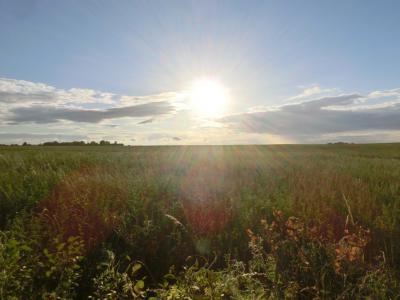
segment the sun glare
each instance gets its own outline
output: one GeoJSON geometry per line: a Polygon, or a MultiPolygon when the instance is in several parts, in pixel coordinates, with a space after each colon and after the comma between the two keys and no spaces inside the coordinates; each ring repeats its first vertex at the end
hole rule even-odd
{"type": "Polygon", "coordinates": [[[196,112],[200,115],[207,117],[216,117],[221,115],[224,111],[229,100],[228,90],[219,82],[215,80],[209,79],[202,79],[194,81],[191,87],[190,92],[190,98],[191,104],[196,112]]]}

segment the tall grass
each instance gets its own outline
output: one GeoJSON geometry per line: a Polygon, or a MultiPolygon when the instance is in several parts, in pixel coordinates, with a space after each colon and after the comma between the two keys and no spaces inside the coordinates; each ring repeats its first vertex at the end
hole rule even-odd
{"type": "Polygon", "coordinates": [[[106,295],[109,288],[111,298],[153,297],[177,299],[202,297],[220,299],[222,292],[234,299],[264,298],[351,297],[394,297],[398,291],[400,264],[400,145],[396,144],[376,145],[272,146],[148,147],[8,147],[0,148],[0,271],[0,298],[27,296],[71,298],[106,295]],[[272,249],[276,240],[265,234],[265,224],[278,223],[277,210],[286,218],[276,233],[281,243],[274,245],[286,252],[285,259],[272,249]],[[285,231],[288,220],[298,220],[305,232],[296,240],[285,231]],[[344,237],[362,234],[356,228],[368,229],[368,242],[359,246],[357,238],[346,240],[350,248],[343,247],[344,237]],[[338,270],[337,251],[348,257],[362,255],[362,259],[346,260],[346,268],[338,270]],[[318,260],[312,272],[302,259],[303,251],[308,251],[311,258],[318,260]],[[296,269],[280,268],[282,264],[297,264],[296,269]],[[108,284],[97,290],[98,282],[107,280],[108,284]],[[138,262],[141,269],[132,273],[132,269],[138,262]],[[222,281],[230,279],[231,287],[224,286],[222,281]],[[189,281],[196,281],[199,289],[193,288],[189,281]],[[311,232],[318,233],[317,241],[310,236],[311,232]],[[348,282],[336,283],[346,277],[348,282]],[[260,239],[265,242],[253,244],[260,239]]]}

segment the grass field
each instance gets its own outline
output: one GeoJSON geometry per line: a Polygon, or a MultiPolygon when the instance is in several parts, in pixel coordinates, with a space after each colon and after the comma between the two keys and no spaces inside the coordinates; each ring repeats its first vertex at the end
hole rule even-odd
{"type": "Polygon", "coordinates": [[[400,144],[379,144],[361,145],[338,145],[130,147],[56,147],[0,147],[0,299],[147,299],[356,299],[399,299],[400,293],[400,144]]]}

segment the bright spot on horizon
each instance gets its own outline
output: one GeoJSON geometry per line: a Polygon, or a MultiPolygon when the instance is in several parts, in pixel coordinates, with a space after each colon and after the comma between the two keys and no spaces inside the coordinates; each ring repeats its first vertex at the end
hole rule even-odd
{"type": "Polygon", "coordinates": [[[201,79],[193,82],[193,83],[190,89],[190,99],[191,105],[194,109],[196,113],[204,117],[216,117],[222,115],[229,101],[228,91],[219,81],[211,79],[201,79]]]}

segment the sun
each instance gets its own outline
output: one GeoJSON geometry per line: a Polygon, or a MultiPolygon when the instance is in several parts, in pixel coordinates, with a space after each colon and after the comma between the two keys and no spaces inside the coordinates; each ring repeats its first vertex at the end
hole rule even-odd
{"type": "Polygon", "coordinates": [[[228,91],[218,80],[210,79],[200,79],[194,81],[190,89],[190,101],[192,106],[196,113],[204,117],[215,117],[220,116],[224,112],[229,101],[229,96],[228,91]]]}

